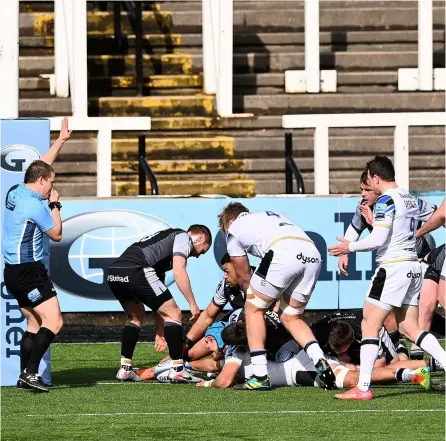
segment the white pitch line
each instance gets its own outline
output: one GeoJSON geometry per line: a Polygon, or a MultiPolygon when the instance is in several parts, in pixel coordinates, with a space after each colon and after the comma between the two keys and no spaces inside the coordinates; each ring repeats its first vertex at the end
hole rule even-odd
{"type": "Polygon", "coordinates": [[[169,384],[171,383],[167,383],[153,382],[155,381],[149,382],[145,382],[147,381],[141,382],[133,382],[127,381],[129,382],[100,382],[95,384],[98,385],[115,385],[132,384],[136,384],[143,385],[141,384],[148,385],[164,385],[169,384]]]}
{"type": "MultiPolygon", "coordinates": [[[[395,413],[406,412],[404,413],[435,412],[445,412],[445,409],[394,409],[390,410],[378,409],[355,409],[353,410],[283,410],[261,411],[229,411],[187,412],[140,412],[104,413],[77,413],[57,414],[45,415],[45,418],[64,418],[70,416],[177,416],[210,415],[231,415],[235,414],[240,415],[247,415],[260,414],[264,415],[273,414],[310,414],[329,413],[333,414],[366,413],[387,413],[391,412],[395,413]]],[[[38,414],[31,414],[25,416],[29,417],[42,417],[42,413],[38,414]]]]}

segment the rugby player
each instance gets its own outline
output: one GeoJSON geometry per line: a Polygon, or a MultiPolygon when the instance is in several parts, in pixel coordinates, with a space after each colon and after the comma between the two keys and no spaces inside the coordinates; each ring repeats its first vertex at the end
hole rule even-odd
{"type": "Polygon", "coordinates": [[[316,367],[324,387],[331,389],[335,387],[335,377],[321,349],[309,327],[301,318],[318,279],[321,267],[321,257],[315,245],[304,231],[279,214],[268,211],[264,212],[250,213],[248,209],[240,203],[234,202],[225,207],[219,216],[219,225],[227,238],[227,248],[241,287],[247,293],[245,308],[248,339],[254,374],[240,387],[249,390],[269,389],[272,385],[268,376],[267,353],[265,349],[266,330],[264,313],[277,299],[281,298],[280,308],[281,320],[294,339],[306,350],[316,367]],[[247,253],[262,259],[252,278],[247,253]]]}
{"type": "MultiPolygon", "coordinates": [[[[220,372],[215,379],[201,382],[196,385],[199,387],[227,388],[244,381],[252,375],[252,366],[249,351],[243,344],[243,337],[237,336],[238,323],[229,326],[223,322],[217,322],[207,330],[205,339],[209,349],[212,353],[213,358],[190,363],[192,369],[207,372],[220,372]],[[227,346],[228,339],[240,345],[237,346],[227,346]]],[[[290,353],[288,358],[283,360],[283,362],[267,361],[269,374],[271,378],[272,386],[278,387],[285,386],[320,386],[320,379],[313,363],[306,352],[300,348],[296,353],[290,353]]],[[[376,368],[372,380],[376,382],[410,382],[419,384],[427,390],[431,388],[430,370],[423,361],[398,362],[389,367],[376,368]]],[[[355,386],[359,378],[359,374],[354,365],[347,365],[332,359],[330,363],[336,375],[336,384],[338,388],[355,386]]]]}
{"type": "Polygon", "coordinates": [[[342,394],[335,395],[337,399],[358,400],[369,400],[373,399],[370,383],[374,365],[379,352],[379,332],[387,316],[393,309],[400,330],[405,336],[431,355],[444,366],[446,359],[446,353],[433,335],[418,326],[418,298],[421,288],[421,266],[417,258],[415,233],[420,214],[417,199],[403,189],[399,188],[395,182],[395,173],[393,165],[387,157],[377,156],[367,163],[369,185],[374,192],[380,195],[375,204],[373,230],[368,237],[357,242],[350,242],[345,239],[338,238],[341,244],[330,247],[328,252],[335,257],[352,252],[378,249],[377,258],[378,265],[365,301],[363,312],[360,374],[358,386],[342,394]]]}
{"type": "Polygon", "coordinates": [[[128,247],[120,257],[116,259],[109,269],[108,282],[111,290],[127,314],[128,320],[122,332],[121,357],[121,366],[115,378],[122,381],[143,381],[134,371],[132,365],[133,355],[145,313],[144,304],[164,318],[164,334],[172,361],[169,377],[171,382],[189,382],[191,377],[184,368],[183,359],[183,331],[181,321],[181,312],[164,282],[166,272],[173,269],[174,279],[179,289],[189,303],[192,323],[201,315],[193,294],[186,268],[188,257],[198,257],[208,251],[212,243],[212,234],[206,226],[196,224],[189,227],[187,231],[176,228],[166,229],[144,238],[128,247]]]}
{"type": "MultiPolygon", "coordinates": [[[[210,325],[215,321],[217,317],[223,310],[226,305],[230,304],[232,310],[243,308],[245,301],[245,293],[240,288],[236,274],[229,255],[226,253],[221,260],[221,264],[224,274],[223,279],[218,285],[214,296],[208,306],[200,315],[197,321],[195,322],[185,338],[186,349],[184,358],[188,360],[194,360],[199,359],[209,354],[202,338],[210,325]]],[[[225,316],[228,317],[231,311],[225,316]]]]}
{"type": "Polygon", "coordinates": [[[65,142],[70,138],[72,132],[68,128],[68,119],[64,117],[58,138],[42,158],[31,163],[25,173],[24,183],[13,187],[7,192],[2,237],[2,251],[5,263],[4,274],[4,281],[7,289],[17,301],[21,311],[27,322],[27,326],[20,343],[20,365],[21,373],[17,384],[18,388],[30,388],[43,392],[50,391],[38,374],[39,364],[45,353],[64,324],[55,288],[42,261],[44,254],[43,244],[44,234],[54,241],[60,241],[62,237],[61,205],[58,192],[54,189],[55,175],[52,165],[65,142]]]}
{"type": "MultiPolygon", "coordinates": [[[[354,242],[358,240],[364,230],[372,231],[374,221],[373,210],[379,195],[372,190],[368,182],[368,173],[366,169],[361,175],[360,182],[361,196],[362,198],[357,207],[351,222],[345,233],[344,238],[350,242],[354,242]]],[[[418,227],[432,217],[438,206],[416,197],[420,213],[418,227]]],[[[416,249],[418,258],[423,259],[431,250],[428,240],[424,236],[420,236],[416,242],[416,249]]],[[[339,257],[338,267],[341,273],[348,277],[348,255],[343,255],[339,257]]]]}
{"type": "MultiPolygon", "coordinates": [[[[357,207],[351,222],[344,236],[345,239],[351,242],[358,240],[364,230],[372,231],[374,222],[373,211],[376,201],[380,196],[373,192],[368,182],[368,175],[366,170],[361,175],[360,182],[361,196],[362,198],[357,207]]],[[[395,319],[392,312],[386,320],[385,326],[388,330],[394,344],[401,348],[405,346],[397,327],[395,319]]],[[[417,198],[417,201],[420,212],[420,219],[418,226],[427,221],[433,214],[436,210],[437,206],[421,199],[417,198]]],[[[426,237],[419,237],[416,242],[416,249],[418,258],[422,260],[431,250],[429,242],[426,237]]],[[[348,266],[348,255],[343,255],[339,257],[338,266],[340,271],[343,275],[348,276],[347,270],[348,266]]],[[[420,315],[425,314],[422,310],[423,306],[420,302],[420,315]]]]}
{"type": "MultiPolygon", "coordinates": [[[[445,227],[446,219],[446,207],[445,203],[446,199],[444,199],[441,205],[435,214],[422,226],[417,230],[416,235],[417,238],[422,237],[426,234],[442,226],[445,227]]],[[[438,299],[443,308],[446,309],[446,287],[445,283],[446,271],[446,262],[444,262],[441,271],[440,275],[440,279],[438,287],[438,299]]]]}

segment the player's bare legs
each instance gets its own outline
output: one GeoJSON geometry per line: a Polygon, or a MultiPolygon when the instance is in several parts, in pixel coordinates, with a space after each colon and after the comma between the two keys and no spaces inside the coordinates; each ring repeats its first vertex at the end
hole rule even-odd
{"type": "Polygon", "coordinates": [[[437,296],[438,284],[433,281],[429,279],[424,279],[420,295],[419,308],[419,317],[418,321],[420,329],[429,330],[431,329],[433,315],[437,304],[437,296]]]}
{"type": "Polygon", "coordinates": [[[133,355],[138,339],[141,327],[143,323],[145,311],[143,303],[138,303],[133,300],[129,300],[125,302],[120,302],[128,318],[121,335],[121,365],[116,376],[117,379],[121,381],[142,381],[133,369],[133,355]]]}
{"type": "Polygon", "coordinates": [[[362,332],[362,337],[360,355],[360,370],[357,388],[352,389],[342,394],[336,395],[337,399],[347,399],[370,400],[373,396],[370,390],[370,386],[372,374],[375,362],[378,356],[379,348],[379,332],[383,325],[390,311],[380,307],[365,300],[363,311],[362,332]],[[352,395],[357,395],[357,398],[352,397],[352,395]]]}
{"type": "Polygon", "coordinates": [[[438,300],[441,305],[444,308],[442,309],[446,309],[446,286],[445,281],[444,279],[440,279],[438,287],[438,300]]]}
{"type": "Polygon", "coordinates": [[[253,370],[253,375],[257,378],[252,382],[255,382],[255,388],[260,389],[267,389],[271,388],[268,376],[266,352],[265,348],[266,332],[266,326],[264,316],[265,311],[274,299],[261,293],[250,286],[248,291],[247,298],[245,305],[245,315],[248,343],[250,351],[253,370]]]}
{"type": "Polygon", "coordinates": [[[325,388],[330,389],[335,388],[335,376],[330,366],[311,329],[308,325],[302,318],[307,302],[301,302],[285,293],[282,295],[280,307],[281,313],[280,317],[282,322],[293,338],[307,353],[312,360],[316,368],[320,378],[325,388]]]}
{"type": "Polygon", "coordinates": [[[395,308],[395,315],[401,331],[418,346],[430,355],[434,357],[442,366],[446,366],[446,353],[436,338],[429,332],[421,329],[418,324],[419,323],[418,312],[418,307],[409,306],[410,307],[395,308]]]}

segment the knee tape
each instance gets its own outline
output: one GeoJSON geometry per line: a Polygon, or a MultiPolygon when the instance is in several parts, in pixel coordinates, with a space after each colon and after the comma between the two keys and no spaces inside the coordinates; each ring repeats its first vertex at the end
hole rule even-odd
{"type": "Polygon", "coordinates": [[[336,377],[336,385],[339,389],[344,387],[344,380],[347,374],[350,370],[350,369],[345,366],[341,365],[337,365],[333,370],[334,373],[336,377]]]}
{"type": "Polygon", "coordinates": [[[247,291],[247,297],[246,301],[261,309],[268,309],[271,304],[276,300],[272,299],[268,301],[260,298],[255,295],[252,290],[250,286],[247,291]]]}
{"type": "Polygon", "coordinates": [[[280,309],[284,314],[294,316],[303,314],[305,310],[305,307],[298,307],[300,308],[293,307],[289,305],[285,302],[283,298],[281,298],[280,305],[280,309]]]}

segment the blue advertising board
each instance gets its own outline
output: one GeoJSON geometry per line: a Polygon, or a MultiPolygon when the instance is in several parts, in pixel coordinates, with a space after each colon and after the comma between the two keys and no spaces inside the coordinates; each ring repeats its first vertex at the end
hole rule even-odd
{"type": "MultiPolygon", "coordinates": [[[[41,155],[47,152],[50,142],[50,121],[46,119],[7,119],[0,121],[1,175],[1,225],[3,221],[6,195],[11,188],[23,182],[25,172],[32,161],[39,159],[41,155]]],[[[3,279],[3,271],[4,265],[3,256],[0,252],[1,310],[1,386],[15,385],[20,373],[20,343],[26,327],[26,321],[16,301],[6,288],[3,279]]],[[[40,365],[39,372],[47,383],[51,383],[50,368],[50,354],[48,349],[40,365]]],[[[44,243],[44,263],[48,269],[48,239],[44,243]]]]}
{"type": "MultiPolygon", "coordinates": [[[[198,259],[189,258],[187,267],[198,306],[203,309],[208,305],[223,274],[218,263],[226,248],[225,241],[217,226],[217,215],[231,199],[225,198],[137,198],[99,198],[64,199],[62,212],[63,222],[63,241],[51,244],[50,262],[52,278],[57,288],[62,312],[120,311],[121,307],[109,290],[104,275],[112,261],[132,243],[147,235],[171,226],[185,229],[193,223],[203,223],[211,229],[214,239],[212,250],[198,259]]],[[[283,214],[305,230],[314,241],[324,259],[319,281],[307,309],[342,309],[361,308],[374,267],[373,253],[362,253],[352,254],[349,260],[349,277],[338,276],[337,259],[328,255],[327,248],[337,242],[335,237],[343,235],[350,222],[360,197],[273,196],[239,200],[252,211],[271,211],[283,214]]],[[[166,282],[182,310],[188,310],[188,305],[174,283],[172,274],[167,273],[166,282]]],[[[425,196],[425,199],[438,205],[442,202],[443,195],[425,196]]],[[[444,231],[436,231],[433,235],[438,244],[444,243],[444,231]]],[[[252,264],[258,263],[253,259],[252,264]]]]}

